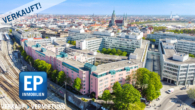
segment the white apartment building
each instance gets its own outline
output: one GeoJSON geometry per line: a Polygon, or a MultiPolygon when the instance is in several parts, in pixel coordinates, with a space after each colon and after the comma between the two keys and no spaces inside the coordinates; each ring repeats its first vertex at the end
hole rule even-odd
{"type": "Polygon", "coordinates": [[[194,54],[195,56],[195,41],[182,40],[178,40],[175,46],[176,46],[176,50],[179,52],[187,53],[190,54],[194,54]]]}
{"type": "Polygon", "coordinates": [[[94,31],[93,34],[96,35],[109,36],[114,36],[115,35],[114,32],[104,31],[94,31]]]}
{"type": "Polygon", "coordinates": [[[142,38],[143,36],[143,32],[139,31],[140,32],[133,32],[127,33],[129,34],[123,33],[121,34],[121,38],[135,39],[137,40],[142,38]]]}
{"type": "Polygon", "coordinates": [[[95,37],[96,35],[89,34],[85,33],[80,33],[70,34],[70,32],[68,38],[67,36],[67,41],[73,41],[80,40],[84,39],[91,38],[95,37]]]}
{"type": "Polygon", "coordinates": [[[173,39],[174,38],[178,40],[183,40],[194,41],[195,43],[195,37],[193,36],[192,36],[185,34],[175,34],[172,32],[163,32],[165,33],[161,32],[156,32],[153,34],[149,34],[148,33],[147,38],[151,39],[155,39],[156,40],[155,43],[157,46],[159,43],[159,39],[164,39],[169,38],[173,39]]]}
{"type": "Polygon", "coordinates": [[[180,53],[175,50],[175,44],[170,42],[174,42],[174,40],[170,41],[168,44],[166,41],[167,40],[160,39],[159,42],[160,61],[161,71],[161,79],[170,83],[177,85],[186,85],[190,84],[190,85],[194,84],[195,80],[195,58],[193,58],[189,57],[189,54],[184,53],[180,53]]]}
{"type": "Polygon", "coordinates": [[[131,39],[123,38],[111,37],[101,36],[99,37],[104,39],[102,41],[104,48],[108,48],[106,49],[110,48],[113,49],[111,48],[119,49],[123,51],[126,51],[128,53],[133,53],[136,48],[140,48],[142,45],[142,39],[137,40],[135,39],[131,39]]]}
{"type": "Polygon", "coordinates": [[[85,33],[85,30],[81,28],[82,29],[73,28],[69,30],[68,33],[70,36],[74,35],[78,33],[85,33]]]}
{"type": "Polygon", "coordinates": [[[83,50],[87,50],[94,51],[101,50],[103,47],[102,42],[102,38],[88,38],[90,39],[78,40],[76,42],[76,48],[83,50]]]}

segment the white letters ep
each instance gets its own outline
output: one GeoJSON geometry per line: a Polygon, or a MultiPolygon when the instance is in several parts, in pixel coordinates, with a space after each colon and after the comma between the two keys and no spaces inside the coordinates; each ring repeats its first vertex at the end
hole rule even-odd
{"type": "MultiPolygon", "coordinates": [[[[34,76],[33,81],[33,90],[36,91],[37,89],[37,85],[39,85],[43,83],[43,78],[40,76],[34,76]],[[37,83],[37,79],[40,79],[39,83],[38,81],[37,83]]],[[[32,76],[24,76],[24,91],[32,91],[32,88],[30,88],[26,87],[30,84],[31,84],[31,82],[26,80],[31,79],[32,79],[32,76]]]]}

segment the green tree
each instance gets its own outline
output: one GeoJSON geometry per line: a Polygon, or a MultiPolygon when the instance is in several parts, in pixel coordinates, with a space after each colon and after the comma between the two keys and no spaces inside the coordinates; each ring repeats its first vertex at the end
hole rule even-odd
{"type": "Polygon", "coordinates": [[[21,53],[21,54],[23,57],[25,59],[27,55],[25,51],[23,49],[21,53]]]}
{"type": "Polygon", "coordinates": [[[28,54],[25,58],[25,59],[28,63],[29,61],[30,56],[28,54]]]}
{"type": "Polygon", "coordinates": [[[191,89],[187,90],[187,93],[190,99],[191,97],[194,101],[195,99],[195,88],[189,88],[191,89]]]}
{"type": "Polygon", "coordinates": [[[114,47],[111,51],[112,54],[116,54],[116,49],[114,47]]]}
{"type": "Polygon", "coordinates": [[[123,54],[121,53],[123,52],[119,49],[118,48],[116,53],[119,55],[123,54]]]}
{"type": "Polygon", "coordinates": [[[65,80],[66,75],[65,74],[63,71],[60,71],[58,74],[57,81],[61,84],[63,84],[65,80]]]}
{"type": "Polygon", "coordinates": [[[114,96],[116,96],[113,99],[113,101],[115,105],[116,108],[120,110],[124,110],[129,108],[129,104],[132,103],[140,102],[141,95],[140,92],[131,85],[129,84],[124,84],[121,89],[120,83],[116,82],[113,87],[114,96]]]}
{"type": "Polygon", "coordinates": [[[74,42],[75,41],[71,41],[72,46],[74,42]]]}
{"type": "Polygon", "coordinates": [[[68,43],[70,44],[71,42],[69,39],[68,43]]]}
{"type": "Polygon", "coordinates": [[[157,95],[156,93],[157,91],[156,92],[154,85],[150,83],[148,86],[147,90],[146,91],[146,95],[147,99],[151,101],[159,97],[157,95]]]}
{"type": "Polygon", "coordinates": [[[106,51],[106,48],[103,48],[101,52],[104,53],[106,53],[107,49],[106,51]]]}
{"type": "Polygon", "coordinates": [[[40,59],[36,59],[34,62],[34,67],[38,69],[38,64],[39,66],[40,59]]]}
{"type": "Polygon", "coordinates": [[[193,54],[189,54],[189,58],[190,57],[194,58],[194,55],[193,54]]]}
{"type": "Polygon", "coordinates": [[[30,61],[28,62],[32,65],[34,65],[34,59],[30,56],[28,61],[30,61]]]}
{"type": "Polygon", "coordinates": [[[157,40],[153,39],[150,39],[151,42],[155,42],[157,40]]]}
{"type": "Polygon", "coordinates": [[[108,54],[110,54],[111,53],[111,49],[109,47],[106,52],[108,54]]]}
{"type": "Polygon", "coordinates": [[[127,56],[127,52],[124,51],[124,53],[123,51],[121,55],[123,56],[127,56]]]}
{"type": "Polygon", "coordinates": [[[105,102],[106,100],[106,104],[108,100],[111,100],[111,95],[109,90],[105,90],[102,95],[102,98],[105,102]]]}
{"type": "Polygon", "coordinates": [[[58,71],[57,70],[53,70],[52,73],[52,80],[55,81],[56,81],[56,77],[58,76],[58,71]]]}
{"type": "Polygon", "coordinates": [[[136,84],[137,88],[141,88],[142,96],[146,96],[148,100],[152,100],[151,101],[156,98],[160,96],[161,92],[160,94],[160,90],[162,87],[162,85],[160,77],[158,74],[159,73],[152,72],[145,68],[139,68],[136,72],[136,84]],[[152,93],[150,92],[153,91],[152,93]]]}
{"type": "Polygon", "coordinates": [[[140,92],[131,85],[129,84],[125,84],[121,87],[123,88],[122,97],[124,98],[123,101],[123,102],[127,104],[130,103],[140,102],[141,95],[140,92]]]}
{"type": "Polygon", "coordinates": [[[144,40],[147,38],[143,37],[141,38],[144,40]]]}
{"type": "Polygon", "coordinates": [[[74,81],[73,86],[76,90],[80,91],[81,87],[82,88],[81,84],[81,80],[78,76],[74,81]]]}
{"type": "Polygon", "coordinates": [[[92,98],[92,101],[95,102],[95,98],[92,98]]]}
{"type": "Polygon", "coordinates": [[[16,42],[14,42],[13,47],[14,52],[16,49],[16,42]]]}
{"type": "Polygon", "coordinates": [[[46,68],[46,72],[49,78],[50,77],[51,77],[52,70],[52,66],[53,65],[49,64],[48,65],[46,68]]]}
{"type": "Polygon", "coordinates": [[[99,52],[101,51],[97,50],[98,53],[101,53],[99,52]]]}
{"type": "Polygon", "coordinates": [[[76,45],[76,41],[74,41],[73,40],[72,45],[76,45]]]}
{"type": "Polygon", "coordinates": [[[127,109],[128,110],[144,110],[146,105],[142,102],[136,102],[134,103],[130,103],[127,109]]]}
{"type": "Polygon", "coordinates": [[[9,32],[12,33],[12,29],[10,29],[9,32]]]}

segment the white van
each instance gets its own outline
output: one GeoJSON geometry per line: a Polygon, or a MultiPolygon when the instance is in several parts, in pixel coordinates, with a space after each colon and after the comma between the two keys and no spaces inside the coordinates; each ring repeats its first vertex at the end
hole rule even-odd
{"type": "Polygon", "coordinates": [[[169,94],[174,92],[174,88],[172,88],[168,90],[167,93],[169,94]]]}

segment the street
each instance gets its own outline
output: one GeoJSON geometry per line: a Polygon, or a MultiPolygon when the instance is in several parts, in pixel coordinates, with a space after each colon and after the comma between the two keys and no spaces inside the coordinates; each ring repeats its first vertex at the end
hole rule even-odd
{"type": "MultiPolygon", "coordinates": [[[[53,96],[49,99],[43,100],[21,100],[19,97],[19,74],[20,70],[24,70],[21,67],[22,63],[21,65],[20,62],[11,62],[17,59],[14,59],[13,55],[12,43],[3,41],[2,44],[2,49],[0,52],[0,75],[1,73],[0,78],[1,82],[0,84],[1,96],[4,98],[1,98],[1,104],[21,104],[25,104],[31,107],[31,104],[64,104],[64,103],[63,99],[59,98],[60,97],[53,96]],[[3,97],[4,95],[6,97],[3,97]]],[[[76,110],[77,108],[72,105],[73,104],[67,103],[66,110],[76,110]]],[[[48,95],[51,94],[51,91],[48,91],[48,95]]]]}

